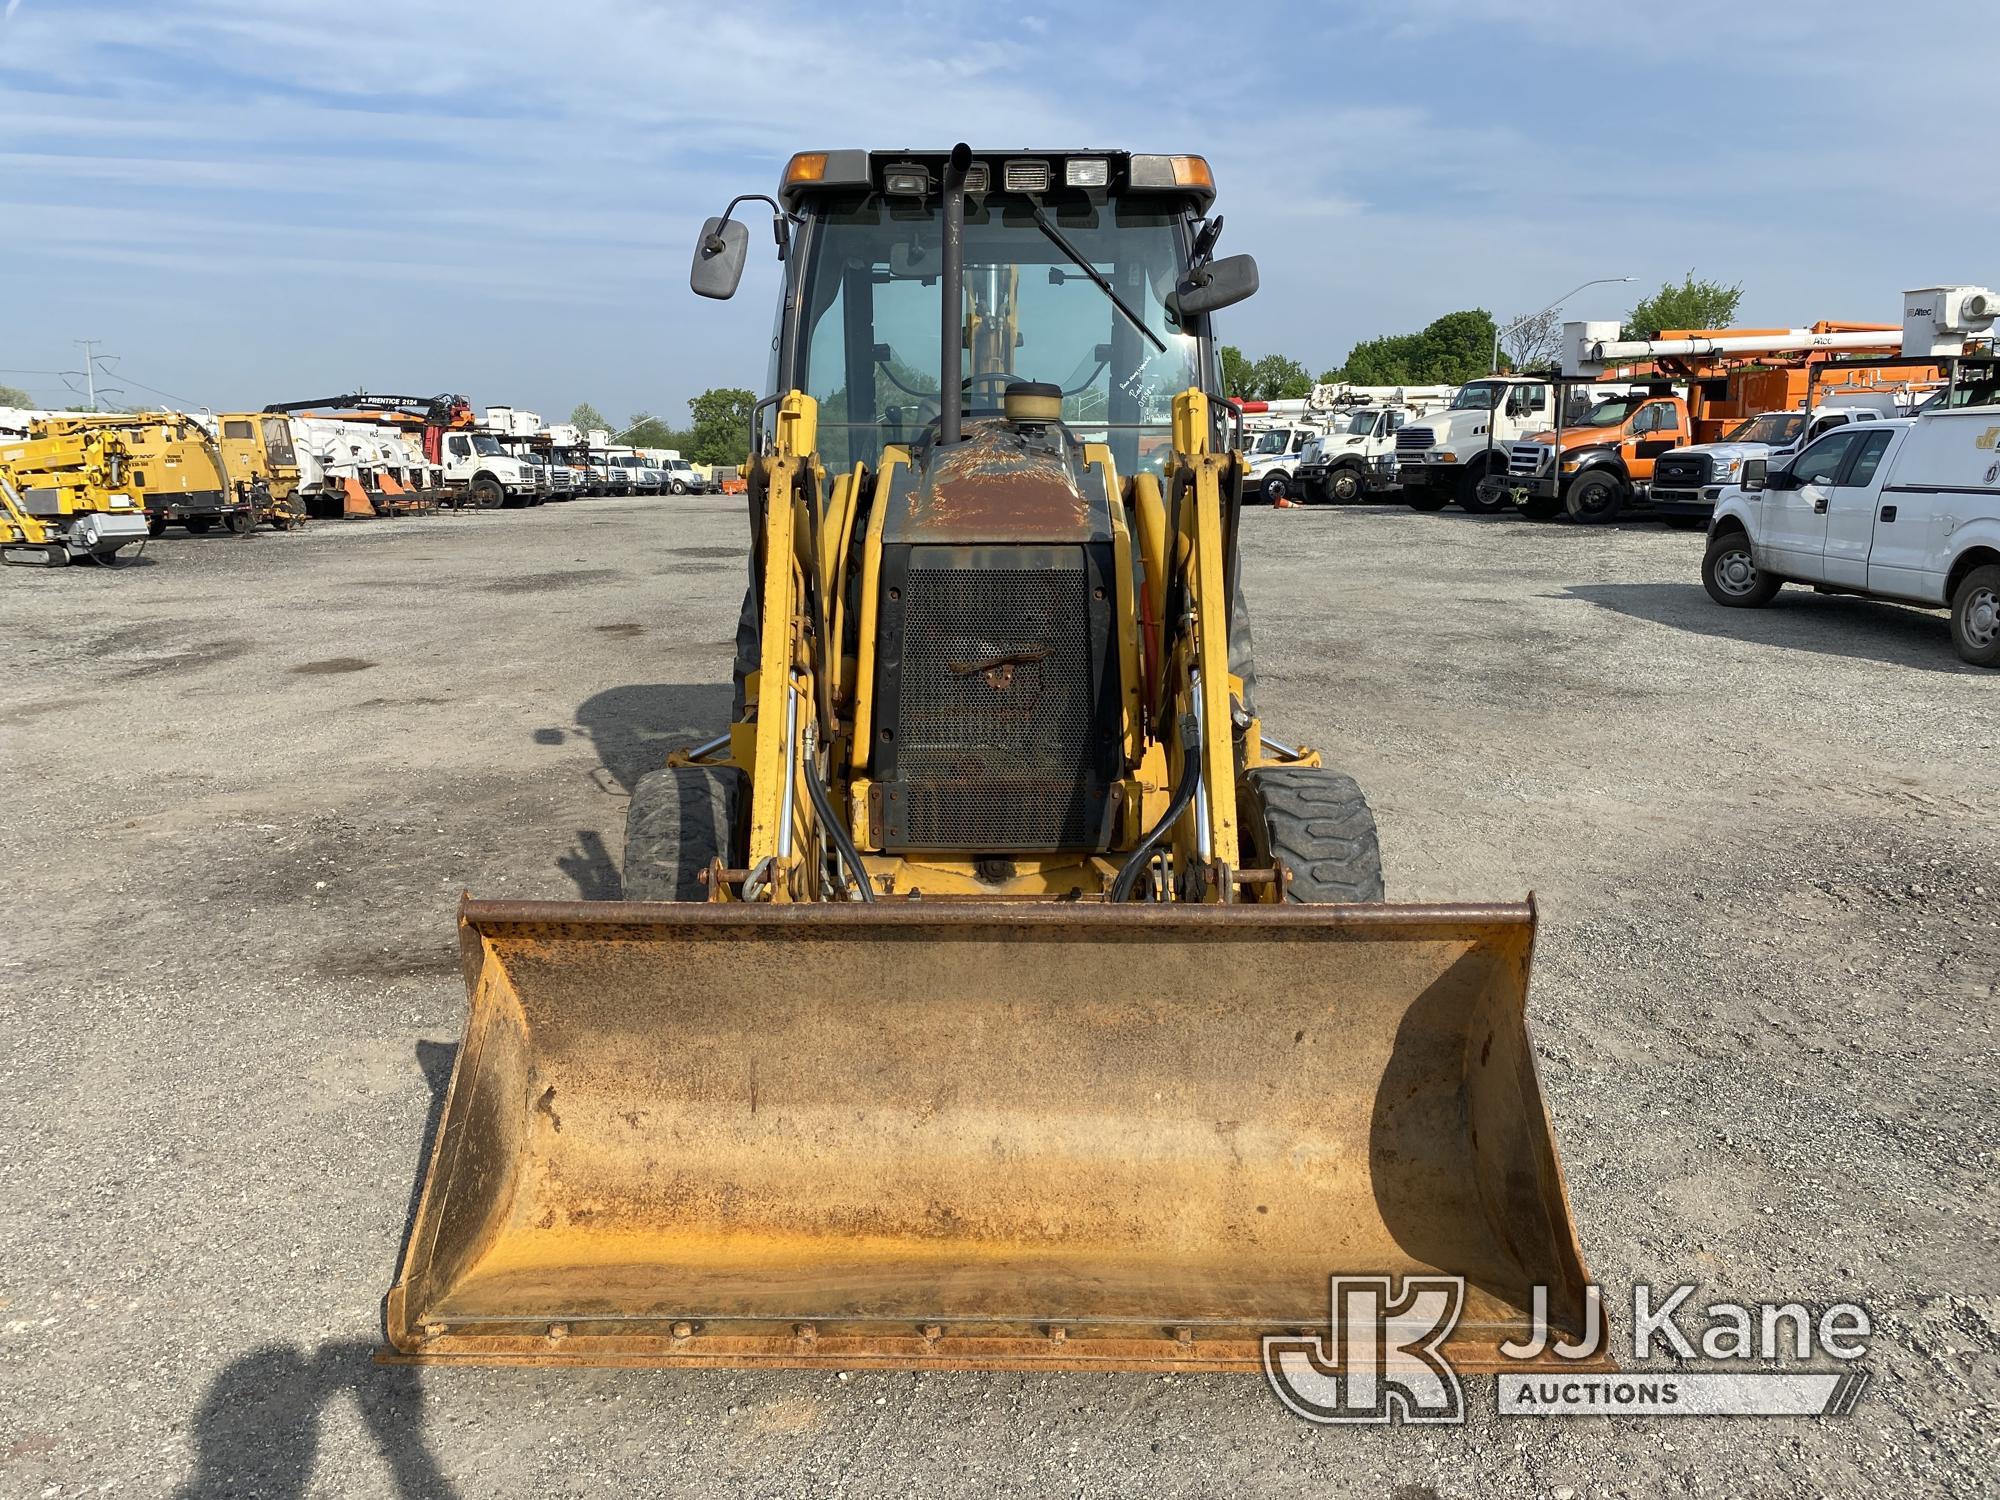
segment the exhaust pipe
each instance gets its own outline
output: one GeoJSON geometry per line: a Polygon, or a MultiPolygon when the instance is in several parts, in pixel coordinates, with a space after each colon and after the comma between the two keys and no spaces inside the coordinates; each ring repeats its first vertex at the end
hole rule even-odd
{"type": "Polygon", "coordinates": [[[965,213],[965,186],[971,161],[969,146],[961,142],[953,147],[943,175],[943,266],[940,278],[943,313],[941,335],[940,446],[954,446],[961,440],[963,336],[964,332],[963,287],[965,213]]]}

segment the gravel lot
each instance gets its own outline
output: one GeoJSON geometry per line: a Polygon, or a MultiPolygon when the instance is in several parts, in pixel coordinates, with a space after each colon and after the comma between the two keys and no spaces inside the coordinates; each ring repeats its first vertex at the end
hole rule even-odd
{"type": "Polygon", "coordinates": [[[1994,1012],[2000,941],[2000,680],[1957,663],[1942,615],[1791,591],[1761,614],[1713,608],[1696,581],[1699,538],[1643,524],[1596,530],[1374,508],[1250,513],[1245,543],[1267,725],[1359,775],[1378,808],[1392,899],[1514,898],[1533,888],[1544,913],[1531,1015],[1587,1257],[1617,1306],[1633,1281],[1699,1281],[1720,1297],[1867,1301],[1879,1318],[1868,1391],[1850,1419],[1729,1422],[1498,1419],[1483,1380],[1466,1429],[1311,1429],[1285,1414],[1257,1379],[915,1374],[419,1371],[370,1365],[427,1128],[463,1018],[451,913],[460,890],[523,897],[614,896],[626,789],[673,744],[722,726],[744,537],[738,501],[597,500],[531,511],[316,526],[300,536],[161,540],[129,568],[1,575],[9,909],[0,961],[0,1495],[671,1494],[1367,1495],[1371,1497],[1976,1494],[2000,1471],[2000,1345],[1994,1012]]]}

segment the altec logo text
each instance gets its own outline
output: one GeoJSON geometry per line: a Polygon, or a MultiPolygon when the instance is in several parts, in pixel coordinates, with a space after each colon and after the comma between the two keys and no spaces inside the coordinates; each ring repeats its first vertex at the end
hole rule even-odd
{"type": "MultiPolygon", "coordinates": [[[[1466,1305],[1463,1277],[1331,1277],[1328,1335],[1269,1335],[1262,1340],[1264,1372],[1275,1394],[1295,1414],[1314,1423],[1460,1423],[1466,1414],[1463,1386],[1445,1351],[1466,1305]]],[[[1587,1289],[1583,1330],[1572,1340],[1550,1328],[1548,1290],[1534,1289],[1527,1336],[1498,1344],[1502,1358],[1524,1362],[1524,1370],[1497,1376],[1496,1403],[1501,1415],[1843,1415],[1852,1410],[1868,1380],[1861,1369],[1648,1369],[1619,1373],[1565,1371],[1562,1361],[1602,1363],[1607,1332],[1598,1288],[1587,1289]]],[[[1663,1295],[1642,1284],[1634,1289],[1631,1326],[1635,1359],[1669,1358],[1727,1363],[1833,1360],[1848,1366],[1863,1357],[1873,1322],[1865,1306],[1840,1302],[1814,1313],[1801,1303],[1707,1303],[1697,1327],[1694,1285],[1677,1286],[1663,1295]]]]}

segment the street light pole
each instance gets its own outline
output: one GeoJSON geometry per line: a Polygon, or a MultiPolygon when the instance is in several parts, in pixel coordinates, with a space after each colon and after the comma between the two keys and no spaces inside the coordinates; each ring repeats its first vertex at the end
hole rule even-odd
{"type": "Polygon", "coordinates": [[[1503,328],[1496,328],[1490,370],[1497,376],[1501,338],[1505,335],[1557,309],[1581,291],[1597,285],[1634,282],[1635,277],[1625,276],[1613,278],[1599,278],[1585,282],[1538,311],[1518,318],[1503,328]]]}

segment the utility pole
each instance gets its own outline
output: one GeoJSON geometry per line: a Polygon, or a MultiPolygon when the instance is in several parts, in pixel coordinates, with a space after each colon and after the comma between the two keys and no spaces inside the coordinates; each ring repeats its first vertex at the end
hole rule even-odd
{"type": "Polygon", "coordinates": [[[86,376],[90,409],[93,413],[97,411],[97,402],[95,386],[95,357],[93,351],[96,345],[104,341],[100,339],[78,339],[73,341],[85,350],[84,371],[86,376]]]}

